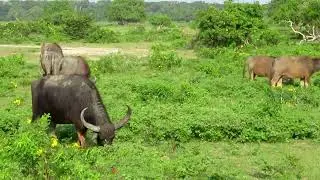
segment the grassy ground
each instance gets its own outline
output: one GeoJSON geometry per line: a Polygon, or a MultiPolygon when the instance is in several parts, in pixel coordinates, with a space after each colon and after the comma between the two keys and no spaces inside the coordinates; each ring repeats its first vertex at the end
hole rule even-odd
{"type": "Polygon", "coordinates": [[[117,121],[125,113],[125,103],[133,107],[133,114],[130,124],[119,131],[112,146],[97,147],[92,139],[92,131],[86,135],[90,146],[86,149],[79,149],[74,143],[78,140],[72,125],[58,125],[58,143],[54,145],[47,135],[45,127],[35,123],[28,123],[32,114],[30,84],[32,80],[39,78],[39,53],[40,43],[19,44],[15,47],[0,47],[0,57],[23,53],[24,63],[15,62],[19,57],[9,59],[8,63],[0,63],[0,132],[0,161],[0,179],[17,178],[43,179],[51,177],[86,179],[175,179],[180,178],[201,179],[317,179],[320,175],[318,170],[320,166],[320,120],[320,76],[316,73],[312,78],[312,86],[307,89],[300,88],[297,84],[289,84],[280,89],[270,89],[266,79],[260,77],[253,83],[242,77],[243,61],[250,55],[319,55],[319,45],[309,45],[283,44],[259,48],[247,47],[236,50],[229,48],[202,49],[197,52],[184,48],[197,32],[187,24],[176,25],[182,32],[168,30],[164,31],[146,24],[137,24],[122,26],[108,24],[104,26],[117,33],[121,43],[99,44],[101,43],[64,42],[58,43],[63,47],[78,47],[111,49],[118,48],[121,55],[106,56],[102,55],[86,55],[90,49],[85,50],[77,55],[84,55],[89,62],[93,75],[97,77],[96,85],[113,121],[117,121]],[[164,47],[160,52],[153,51],[152,47],[157,43],[162,43],[164,47]],[[177,54],[166,51],[175,50],[177,54]]]}

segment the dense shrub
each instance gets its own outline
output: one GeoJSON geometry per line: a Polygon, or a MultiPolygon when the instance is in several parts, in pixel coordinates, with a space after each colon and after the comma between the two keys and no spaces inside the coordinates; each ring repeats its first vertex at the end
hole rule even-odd
{"type": "Polygon", "coordinates": [[[92,19],[86,15],[74,14],[73,15],[65,17],[62,21],[62,25],[64,33],[68,35],[71,39],[81,39],[85,38],[88,34],[88,30],[92,25],[92,19]]]}
{"type": "Polygon", "coordinates": [[[145,19],[145,13],[144,8],[145,8],[143,0],[114,0],[116,1],[112,1],[111,5],[108,8],[108,18],[113,21],[117,21],[119,24],[123,24],[129,22],[139,22],[145,19]]]}
{"type": "Polygon", "coordinates": [[[182,58],[178,56],[178,55],[175,51],[169,50],[162,50],[161,47],[153,47],[151,54],[149,58],[149,63],[150,67],[157,69],[169,69],[173,67],[177,67],[181,66],[182,58]]]}
{"type": "Polygon", "coordinates": [[[88,31],[88,33],[86,37],[86,41],[90,42],[91,43],[112,43],[119,42],[119,39],[117,34],[112,30],[104,28],[97,26],[93,26],[95,27],[91,27],[88,31]]]}
{"type": "Polygon", "coordinates": [[[93,74],[102,74],[106,73],[125,72],[131,70],[133,69],[131,68],[136,66],[141,62],[137,57],[128,55],[122,55],[118,53],[116,54],[109,55],[107,56],[101,57],[98,61],[90,62],[90,66],[92,67],[93,74]]]}
{"type": "Polygon", "coordinates": [[[19,43],[27,41],[33,41],[40,42],[46,40],[53,40],[58,41],[67,39],[63,33],[62,32],[62,27],[56,26],[54,26],[43,21],[25,22],[16,21],[16,22],[1,23],[0,26],[0,41],[3,41],[7,43],[12,41],[16,43],[19,43]]]}
{"type": "Polygon", "coordinates": [[[150,17],[149,18],[150,25],[151,24],[155,26],[170,26],[172,22],[171,23],[171,19],[166,15],[160,14],[156,15],[153,15],[150,17]]]}
{"type": "Polygon", "coordinates": [[[258,4],[235,4],[231,2],[226,2],[224,10],[220,10],[214,7],[211,7],[207,10],[200,13],[198,19],[199,24],[198,27],[200,31],[199,34],[199,40],[204,44],[211,47],[218,46],[222,46],[237,45],[246,44],[251,42],[250,35],[256,30],[263,27],[263,14],[262,7],[258,4]]]}
{"type": "Polygon", "coordinates": [[[24,66],[25,62],[22,55],[15,55],[11,56],[5,57],[0,57],[0,77],[12,77],[19,77],[23,74],[21,74],[21,70],[24,66]]]}
{"type": "Polygon", "coordinates": [[[139,25],[131,27],[128,31],[123,34],[121,38],[122,38],[122,41],[127,42],[138,42],[143,41],[145,40],[147,31],[144,25],[140,24],[139,25]]]}
{"type": "Polygon", "coordinates": [[[281,41],[286,43],[287,39],[285,39],[283,35],[281,35],[278,31],[270,29],[264,29],[266,30],[261,30],[254,33],[251,38],[252,40],[252,44],[259,46],[266,45],[276,45],[280,43],[281,41]]]}

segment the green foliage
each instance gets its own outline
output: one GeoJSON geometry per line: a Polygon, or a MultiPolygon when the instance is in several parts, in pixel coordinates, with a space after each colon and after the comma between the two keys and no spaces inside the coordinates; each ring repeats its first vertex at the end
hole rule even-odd
{"type": "MultiPolygon", "coordinates": [[[[293,21],[293,27],[304,34],[311,34],[313,27],[316,33],[319,29],[320,17],[320,13],[318,10],[320,7],[320,2],[317,0],[304,1],[300,0],[294,1],[296,0],[272,0],[269,6],[268,12],[268,16],[277,23],[281,23],[282,26],[287,26],[291,25],[287,21],[293,21]]],[[[296,37],[301,35],[295,34],[296,37]]],[[[291,31],[292,35],[294,33],[291,31]]]]}
{"type": "Polygon", "coordinates": [[[138,25],[131,27],[130,27],[128,31],[122,34],[124,35],[120,36],[122,37],[122,41],[127,42],[138,42],[143,41],[145,40],[147,31],[144,25],[145,24],[138,24],[138,25]]]}
{"type": "Polygon", "coordinates": [[[276,45],[280,43],[281,41],[284,42],[289,41],[284,36],[279,33],[281,32],[271,29],[266,29],[258,31],[257,30],[254,34],[253,33],[251,37],[252,41],[252,44],[259,46],[272,45],[276,45]]]}
{"type": "Polygon", "coordinates": [[[278,22],[291,20],[292,21],[297,24],[299,24],[318,25],[319,23],[320,12],[317,10],[320,6],[320,2],[316,0],[305,1],[301,0],[272,0],[269,7],[268,11],[268,15],[272,18],[278,22]]]}
{"type": "Polygon", "coordinates": [[[144,2],[143,0],[114,0],[113,2],[112,0],[110,7],[108,7],[108,16],[110,20],[116,21],[120,23],[120,24],[124,24],[128,22],[139,22],[145,19],[144,2]]]}
{"type": "Polygon", "coordinates": [[[156,14],[158,15],[153,15],[150,17],[149,18],[150,25],[151,24],[155,26],[170,26],[171,24],[172,23],[170,18],[166,15],[160,14],[156,14]]]}
{"type": "Polygon", "coordinates": [[[15,56],[4,57],[0,57],[0,77],[9,77],[13,78],[15,77],[19,77],[23,76],[21,70],[24,66],[25,62],[22,55],[13,55],[15,56]]]}
{"type": "Polygon", "coordinates": [[[221,46],[238,45],[245,44],[251,42],[250,35],[256,30],[263,27],[262,19],[263,15],[262,7],[258,4],[235,4],[231,2],[226,2],[224,10],[219,10],[215,7],[211,7],[206,11],[199,13],[198,21],[199,23],[198,27],[200,31],[199,34],[199,39],[204,45],[213,47],[217,46],[221,46]]]}
{"type": "Polygon", "coordinates": [[[61,1],[53,1],[47,4],[44,9],[44,15],[43,20],[48,23],[57,26],[61,26],[62,28],[62,32],[74,40],[82,39],[86,37],[88,32],[88,29],[92,26],[92,22],[93,20],[89,15],[84,12],[75,12],[70,1],[67,1],[63,0],[61,1]]]}
{"type": "Polygon", "coordinates": [[[12,117],[12,121],[18,121],[20,125],[15,133],[11,137],[13,141],[6,141],[1,143],[3,148],[0,154],[2,162],[0,166],[4,171],[1,172],[0,177],[6,176],[9,177],[13,175],[16,177],[29,177],[27,176],[39,177],[46,176],[48,172],[47,171],[47,156],[51,150],[50,144],[50,140],[46,132],[48,125],[48,116],[44,116],[35,123],[30,124],[31,121],[24,119],[20,121],[19,119],[17,120],[16,117],[12,117]]]}
{"type": "Polygon", "coordinates": [[[171,50],[164,50],[163,45],[155,45],[152,47],[152,51],[150,56],[149,63],[150,67],[157,69],[169,69],[173,67],[177,67],[181,66],[182,58],[178,56],[176,52],[171,50]]]}
{"type": "Polygon", "coordinates": [[[85,15],[76,14],[72,14],[65,17],[62,21],[63,32],[64,32],[72,39],[76,40],[85,38],[88,34],[88,30],[91,26],[92,20],[91,18],[85,15]]]}
{"type": "Polygon", "coordinates": [[[47,40],[57,40],[57,41],[66,39],[62,32],[62,28],[58,27],[59,26],[54,26],[43,21],[25,22],[16,21],[16,22],[1,23],[0,26],[0,40],[4,42],[12,42],[19,43],[29,41],[35,41],[37,42],[47,40]]]}
{"type": "Polygon", "coordinates": [[[52,1],[45,5],[44,10],[43,20],[50,23],[54,25],[60,25],[64,24],[66,18],[73,15],[74,12],[70,1],[63,0],[59,1],[52,1]]]}
{"type": "MultiPolygon", "coordinates": [[[[187,2],[177,1],[173,2],[169,1],[160,1],[158,2],[147,2],[145,3],[146,9],[146,13],[151,16],[160,13],[166,15],[171,19],[175,21],[184,21],[188,22],[194,20],[196,12],[199,11],[207,9],[211,4],[199,1],[191,2],[187,2]]],[[[214,6],[221,7],[221,5],[219,4],[214,4],[214,6]]]]}
{"type": "Polygon", "coordinates": [[[86,37],[86,41],[92,43],[112,43],[119,42],[118,35],[112,30],[100,27],[101,26],[93,26],[88,30],[88,34],[86,37]]]}
{"type": "MultiPolygon", "coordinates": [[[[110,32],[100,27],[91,28],[93,42],[115,34],[120,41],[133,41],[137,39],[158,41],[152,45],[149,57],[139,57],[119,53],[103,57],[95,61],[88,61],[92,75],[97,77],[96,85],[113,122],[121,118],[125,112],[125,104],[129,104],[133,109],[133,116],[125,127],[118,131],[113,145],[101,147],[96,145],[92,138],[92,132],[88,131],[86,138],[89,147],[80,150],[76,145],[77,137],[73,125],[57,125],[57,141],[47,135],[49,115],[31,123],[31,101],[30,84],[32,80],[39,78],[39,66],[18,55],[0,58],[0,148],[0,179],[172,179],[298,179],[304,178],[315,179],[319,176],[319,153],[320,123],[319,119],[320,77],[317,73],[312,76],[311,86],[307,89],[298,87],[298,82],[286,85],[281,89],[271,89],[264,77],[252,82],[242,77],[243,62],[248,56],[261,54],[277,56],[284,55],[303,55],[320,56],[320,47],[316,44],[307,44],[303,46],[282,42],[276,44],[277,31],[269,30],[255,32],[251,37],[253,43],[270,44],[259,49],[249,45],[241,48],[222,47],[197,49],[198,57],[187,60],[177,55],[175,43],[186,39],[180,28],[175,27],[160,29],[139,26],[121,27],[129,29],[114,30],[108,35],[103,33],[110,32]],[[152,33],[158,37],[151,38],[152,33]]],[[[61,27],[57,25],[46,27],[43,21],[38,24],[28,25],[29,31],[39,34],[49,34],[51,27],[61,27]]]]}
{"type": "Polygon", "coordinates": [[[139,58],[138,60],[135,56],[123,55],[116,53],[118,54],[113,54],[109,56],[107,56],[101,57],[99,61],[90,62],[90,66],[93,71],[93,73],[98,75],[101,74],[108,73],[123,72],[127,71],[136,65],[135,64],[135,63],[139,64],[139,58]]]}
{"type": "Polygon", "coordinates": [[[157,41],[166,42],[170,41],[172,43],[173,47],[178,48],[185,47],[187,43],[187,39],[186,37],[180,29],[176,27],[164,27],[158,28],[154,27],[146,33],[146,40],[149,41],[157,41]]]}

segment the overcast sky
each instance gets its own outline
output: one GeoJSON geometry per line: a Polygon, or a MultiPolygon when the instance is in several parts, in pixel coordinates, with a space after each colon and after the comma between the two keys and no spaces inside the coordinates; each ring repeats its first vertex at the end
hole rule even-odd
{"type": "MultiPolygon", "coordinates": [[[[223,4],[224,0],[144,0],[147,2],[152,2],[167,1],[181,1],[188,2],[199,1],[203,1],[213,3],[219,3],[223,4]]],[[[233,0],[236,2],[253,2],[258,1],[256,0],[233,0]]],[[[272,0],[257,0],[262,4],[267,3],[268,3],[272,0]]]]}

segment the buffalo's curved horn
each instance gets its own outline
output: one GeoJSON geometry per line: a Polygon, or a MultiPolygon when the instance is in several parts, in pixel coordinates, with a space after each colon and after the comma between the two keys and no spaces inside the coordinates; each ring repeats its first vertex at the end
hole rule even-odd
{"type": "Polygon", "coordinates": [[[127,105],[126,105],[128,108],[126,116],[115,125],[115,129],[118,129],[124,126],[129,120],[131,116],[132,112],[131,108],[127,105]]]}
{"type": "Polygon", "coordinates": [[[93,125],[85,121],[83,114],[84,114],[85,110],[87,110],[88,107],[85,108],[81,111],[80,118],[84,126],[89,129],[95,132],[99,132],[100,131],[100,127],[98,126],[93,125]]]}

